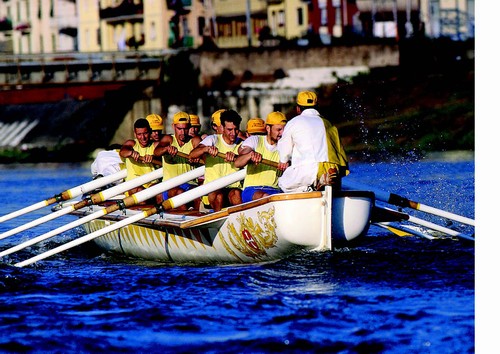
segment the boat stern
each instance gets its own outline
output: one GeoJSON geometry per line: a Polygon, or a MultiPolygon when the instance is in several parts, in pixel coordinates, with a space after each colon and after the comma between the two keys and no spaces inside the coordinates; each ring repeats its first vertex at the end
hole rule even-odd
{"type": "Polygon", "coordinates": [[[332,201],[332,241],[333,245],[337,244],[341,244],[361,236],[365,235],[368,230],[370,225],[371,211],[374,204],[375,197],[373,192],[365,191],[334,191],[332,201]]]}

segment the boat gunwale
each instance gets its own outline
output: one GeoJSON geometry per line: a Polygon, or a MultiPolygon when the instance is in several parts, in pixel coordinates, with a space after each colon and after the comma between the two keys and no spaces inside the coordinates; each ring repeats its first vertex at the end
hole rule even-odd
{"type": "MultiPolygon", "coordinates": [[[[273,202],[280,202],[294,200],[322,198],[325,193],[318,191],[311,192],[291,193],[283,193],[271,195],[263,198],[238,205],[229,207],[217,212],[211,212],[201,216],[197,216],[193,219],[180,221],[171,220],[167,220],[159,218],[151,219],[144,219],[136,222],[133,224],[159,230],[163,230],[166,227],[176,227],[182,229],[187,229],[200,226],[207,223],[223,219],[231,214],[244,211],[250,209],[273,202]]],[[[367,191],[343,190],[333,192],[333,198],[350,197],[362,197],[373,198],[373,192],[367,191]]],[[[107,214],[99,217],[98,219],[118,222],[127,218],[126,215],[107,214]]],[[[70,214],[80,216],[87,215],[86,211],[76,210],[70,214]]],[[[184,213],[176,213],[176,215],[189,215],[189,211],[184,213]]],[[[143,205],[140,209],[144,209],[143,205]]],[[[136,210],[139,208],[132,208],[136,210]]]]}

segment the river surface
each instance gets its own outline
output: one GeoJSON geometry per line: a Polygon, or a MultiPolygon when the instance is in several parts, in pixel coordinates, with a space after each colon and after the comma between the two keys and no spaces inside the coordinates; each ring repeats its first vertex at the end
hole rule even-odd
{"type": "MultiPolygon", "coordinates": [[[[301,353],[475,353],[475,242],[449,238],[430,240],[416,236],[402,237],[372,225],[367,236],[352,245],[327,252],[308,252],[269,264],[237,266],[179,266],[137,261],[104,254],[88,243],[23,268],[16,268],[14,264],[82,235],[82,230],[78,228],[3,258],[0,264],[0,352],[11,353],[178,353],[261,353],[276,352],[301,353]]],[[[417,162],[352,163],[350,178],[447,211],[474,218],[475,210],[475,194],[474,161],[424,161],[417,162]]],[[[1,215],[23,208],[90,180],[90,165],[0,165],[0,191],[1,215]]],[[[64,216],[0,241],[0,251],[74,220],[73,216],[64,216]]],[[[43,208],[0,224],[0,233],[50,213],[50,208],[43,208]]],[[[419,218],[434,221],[468,234],[474,234],[474,229],[414,211],[419,218]]]]}

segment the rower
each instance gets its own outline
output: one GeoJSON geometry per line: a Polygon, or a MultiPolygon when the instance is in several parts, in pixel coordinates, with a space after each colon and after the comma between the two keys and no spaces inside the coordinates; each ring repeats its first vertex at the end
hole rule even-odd
{"type": "Polygon", "coordinates": [[[151,128],[151,140],[156,143],[160,141],[163,136],[163,119],[157,114],[149,114],[146,118],[151,128]]]}
{"type": "Polygon", "coordinates": [[[279,157],[277,145],[287,121],[286,116],[280,112],[272,112],[267,115],[265,123],[260,117],[255,121],[250,120],[248,124],[248,130],[251,136],[244,141],[238,150],[238,156],[235,160],[234,166],[242,168],[247,166],[247,174],[243,183],[242,202],[246,202],[282,192],[278,186],[278,177],[282,174],[276,168],[261,164],[262,158],[279,163],[279,157]],[[261,135],[262,127],[265,133],[261,135]],[[260,121],[264,123],[262,126],[260,121]]]}
{"type": "MultiPolygon", "coordinates": [[[[155,168],[153,164],[154,150],[157,144],[151,140],[151,129],[148,121],[144,118],[139,118],[134,124],[134,133],[135,139],[132,139],[125,141],[120,150],[120,156],[125,159],[127,174],[125,181],[138,177],[155,170],[155,168]]],[[[127,192],[126,194],[131,195],[152,185],[156,181],[152,181],[138,187],[136,187],[127,192]]]]}
{"type": "MultiPolygon", "coordinates": [[[[175,113],[172,119],[173,120],[172,127],[174,131],[173,135],[165,135],[154,150],[154,156],[162,157],[163,175],[163,182],[172,178],[188,172],[195,168],[194,163],[199,160],[190,161],[177,155],[179,151],[187,156],[200,141],[199,137],[192,138],[189,134],[190,128],[190,117],[188,113],[181,111],[175,113]]],[[[162,193],[157,199],[158,203],[173,197],[198,186],[195,181],[189,181],[162,193]]],[[[187,210],[192,206],[195,210],[199,210],[200,203],[200,199],[198,198],[191,203],[180,206],[177,210],[187,210]]]]}
{"type": "Polygon", "coordinates": [[[195,114],[189,114],[190,122],[190,126],[189,133],[188,133],[191,137],[200,136],[200,133],[201,125],[199,116],[195,114]]]}
{"type": "Polygon", "coordinates": [[[248,137],[252,135],[265,135],[267,134],[266,129],[266,124],[264,120],[258,117],[256,117],[248,120],[247,124],[246,133],[246,137],[248,137]]]}
{"type": "MultiPolygon", "coordinates": [[[[205,158],[205,179],[203,183],[206,184],[217,179],[228,175],[239,170],[239,168],[234,167],[233,164],[239,146],[237,139],[239,128],[242,118],[235,110],[224,110],[220,115],[221,125],[216,127],[222,132],[210,135],[201,141],[197,147],[193,149],[189,155],[191,159],[205,158]],[[218,153],[224,153],[226,158],[217,157],[218,153]]],[[[235,182],[222,189],[212,192],[202,198],[204,204],[208,204],[214,211],[219,211],[225,206],[241,204],[241,182],[235,182]]]]}

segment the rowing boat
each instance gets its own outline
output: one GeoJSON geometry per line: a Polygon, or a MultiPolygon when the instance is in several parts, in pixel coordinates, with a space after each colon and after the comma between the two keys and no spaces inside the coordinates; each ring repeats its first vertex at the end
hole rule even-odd
{"type": "Polygon", "coordinates": [[[188,172],[151,186],[126,198],[123,193],[146,182],[159,178],[162,171],[157,170],[131,180],[100,190],[109,183],[123,178],[123,171],[76,186],[55,196],[0,217],[0,223],[56,203],[54,212],[0,234],[1,240],[66,214],[77,216],[76,220],[4,250],[0,251],[0,258],[8,255],[82,225],[86,234],[14,265],[18,267],[23,267],[87,242],[92,241],[105,251],[142,259],[179,264],[184,263],[247,264],[280,260],[298,252],[330,250],[366,235],[371,224],[389,230],[399,236],[414,235],[430,239],[436,238],[435,234],[471,241],[475,240],[474,236],[403,212],[402,207],[436,216],[464,225],[475,226],[475,220],[427,205],[387,191],[348,181],[341,183],[345,190],[333,191],[330,185],[323,191],[277,194],[215,212],[199,211],[178,212],[179,207],[245,178],[246,169],[240,170],[165,200],[160,205],[148,206],[143,204],[158,194],[204,175],[205,166],[200,166],[188,172]],[[398,210],[376,205],[375,201],[398,206],[398,210]],[[416,231],[411,225],[419,225],[416,231]],[[81,201],[74,199],[82,195],[81,201]]]}
{"type": "MultiPolygon", "coordinates": [[[[275,261],[304,250],[330,250],[336,245],[340,245],[366,234],[370,224],[370,215],[374,201],[373,192],[351,191],[333,192],[329,186],[324,192],[309,192],[272,195],[264,198],[214,212],[205,213],[193,212],[156,214],[103,235],[94,239],[95,244],[107,252],[148,260],[172,263],[192,263],[241,264],[275,261]]],[[[86,223],[82,225],[87,233],[93,233],[140,212],[136,207],[125,211],[117,211],[86,223]]],[[[75,210],[72,215],[83,217],[96,211],[96,206],[75,210]]]]}

